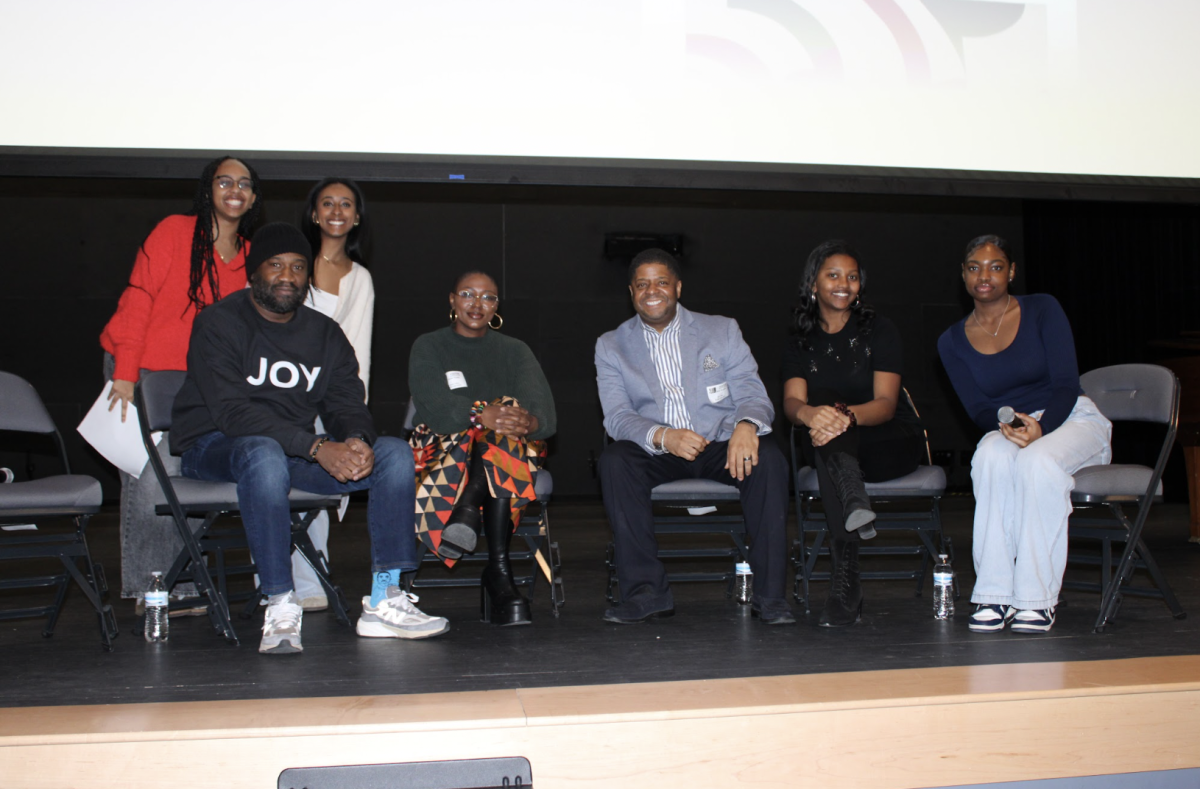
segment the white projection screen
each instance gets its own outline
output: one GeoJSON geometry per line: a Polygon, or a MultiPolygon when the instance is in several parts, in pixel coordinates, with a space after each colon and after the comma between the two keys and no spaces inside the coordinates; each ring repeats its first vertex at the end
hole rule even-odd
{"type": "MultiPolygon", "coordinates": [[[[190,152],[265,152],[377,164],[428,161],[489,163],[489,178],[500,179],[505,161],[571,167],[668,168],[675,172],[851,172],[1034,174],[1066,182],[1118,176],[1194,189],[1200,182],[1200,91],[1199,0],[458,0],[314,2],[119,0],[115,2],[4,2],[4,77],[0,82],[0,150],[6,167],[22,156],[127,154],[130,162],[190,152]]],[[[450,170],[421,170],[421,177],[472,178],[450,170]]]]}

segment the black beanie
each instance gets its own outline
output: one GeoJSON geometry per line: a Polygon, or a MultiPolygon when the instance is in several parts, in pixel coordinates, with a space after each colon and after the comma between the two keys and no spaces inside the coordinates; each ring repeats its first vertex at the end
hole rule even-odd
{"type": "Polygon", "coordinates": [[[263,262],[270,258],[286,253],[298,253],[306,259],[310,276],[312,266],[311,245],[302,233],[291,224],[284,222],[275,222],[264,225],[255,232],[250,243],[250,251],[247,257],[246,272],[247,277],[252,276],[263,262]]]}

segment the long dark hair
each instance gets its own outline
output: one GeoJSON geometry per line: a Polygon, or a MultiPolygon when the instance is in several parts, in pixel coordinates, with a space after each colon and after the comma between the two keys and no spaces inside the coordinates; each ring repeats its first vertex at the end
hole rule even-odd
{"type": "Polygon", "coordinates": [[[311,189],[306,200],[299,224],[310,244],[314,261],[320,252],[321,244],[321,234],[318,226],[314,223],[312,218],[317,208],[317,202],[322,191],[330,185],[338,184],[346,186],[353,194],[359,223],[347,233],[345,251],[353,261],[366,265],[364,249],[368,226],[367,207],[362,191],[354,181],[347,178],[327,177],[322,180],[311,189]]]}
{"type": "MultiPolygon", "coordinates": [[[[203,284],[207,282],[214,302],[221,298],[216,273],[213,227],[214,221],[213,194],[213,181],[220,165],[229,160],[237,161],[247,169],[252,183],[252,193],[261,198],[258,174],[249,163],[231,156],[224,156],[209,162],[202,171],[189,215],[197,217],[192,243],[188,295],[190,306],[198,312],[208,305],[203,298],[203,284]]],[[[239,221],[235,243],[239,252],[251,235],[251,231],[257,221],[262,203],[261,199],[256,199],[239,221]]]]}
{"type": "Polygon", "coordinates": [[[809,340],[810,333],[820,326],[820,310],[814,287],[821,268],[828,258],[840,254],[852,258],[859,266],[860,295],[850,307],[853,317],[857,319],[859,337],[865,339],[871,332],[875,312],[862,301],[867,282],[867,274],[858,251],[846,241],[834,238],[818,244],[808,256],[798,290],[797,304],[792,311],[793,317],[791,331],[802,349],[813,350],[809,340]]]}

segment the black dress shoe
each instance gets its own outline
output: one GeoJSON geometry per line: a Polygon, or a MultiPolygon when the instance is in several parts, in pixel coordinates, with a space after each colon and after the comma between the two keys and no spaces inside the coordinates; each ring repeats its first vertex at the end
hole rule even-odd
{"type": "Polygon", "coordinates": [[[753,618],[760,618],[765,625],[796,624],[796,619],[785,599],[755,599],[751,604],[751,614],[753,618]]]}
{"type": "Polygon", "coordinates": [[[603,617],[605,621],[621,624],[630,624],[642,622],[652,618],[666,618],[674,615],[673,596],[669,589],[666,593],[660,595],[650,594],[638,594],[631,597],[617,606],[606,610],[603,617]]]}

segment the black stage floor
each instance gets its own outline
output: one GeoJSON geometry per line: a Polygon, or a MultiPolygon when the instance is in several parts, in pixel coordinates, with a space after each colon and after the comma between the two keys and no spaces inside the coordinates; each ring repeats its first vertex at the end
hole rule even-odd
{"type": "MultiPolygon", "coordinates": [[[[553,617],[544,581],[535,592],[533,626],[501,629],[479,621],[477,589],[421,589],[421,609],[450,618],[453,630],[443,637],[417,642],[360,639],[327,612],[305,615],[303,655],[266,657],[256,653],[260,620],[235,620],[243,645],[231,647],[214,633],[206,617],[174,619],[168,644],[148,644],[129,633],[135,622],[132,601],[117,602],[121,633],[111,654],[101,650],[94,616],[79,593],[72,593],[54,638],[42,639],[42,620],[0,621],[0,641],[5,667],[0,673],[0,707],[424,693],[951,666],[1085,660],[1200,654],[1200,546],[1189,544],[1186,505],[1161,505],[1151,517],[1147,540],[1191,617],[1175,621],[1161,601],[1126,598],[1115,623],[1100,635],[1091,631],[1099,596],[1067,591],[1056,626],[1046,635],[972,634],[965,625],[971,584],[969,497],[944,501],[944,525],[955,544],[964,594],[954,621],[940,622],[931,617],[929,592],[916,599],[911,581],[867,582],[863,621],[855,627],[831,631],[803,621],[795,627],[765,627],[725,595],[721,584],[677,584],[675,617],[630,627],[603,623],[607,524],[598,501],[559,502],[551,507],[552,534],[561,547],[567,600],[559,618],[553,617]]],[[[369,584],[364,506],[355,504],[330,538],[336,578],[355,605],[369,584]]],[[[89,533],[91,546],[117,588],[119,554],[116,512],[94,517],[89,533]]],[[[913,558],[873,557],[871,563],[911,563],[913,558]]],[[[9,608],[22,601],[7,592],[0,604],[9,608]]],[[[813,587],[817,605],[824,596],[824,583],[813,587]]]]}

